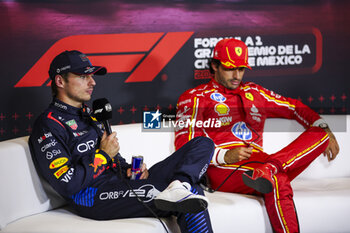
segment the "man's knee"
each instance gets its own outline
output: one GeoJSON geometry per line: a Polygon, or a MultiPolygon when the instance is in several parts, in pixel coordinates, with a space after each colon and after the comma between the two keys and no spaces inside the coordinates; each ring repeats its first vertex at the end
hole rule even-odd
{"type": "Polygon", "coordinates": [[[284,198],[289,198],[289,199],[293,198],[293,189],[292,189],[288,175],[284,172],[280,172],[273,176],[273,180],[278,184],[276,185],[275,186],[275,192],[278,193],[278,196],[283,199],[284,198]]]}
{"type": "Polygon", "coordinates": [[[192,140],[198,144],[202,144],[204,146],[208,146],[206,147],[213,148],[214,150],[214,145],[213,141],[209,138],[208,137],[198,136],[200,137],[196,137],[193,139],[192,140]]]}

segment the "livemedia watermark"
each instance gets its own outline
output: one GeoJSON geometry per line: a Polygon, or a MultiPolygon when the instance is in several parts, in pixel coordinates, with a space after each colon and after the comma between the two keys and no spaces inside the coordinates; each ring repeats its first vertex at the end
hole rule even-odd
{"type": "Polygon", "coordinates": [[[169,115],[163,114],[159,110],[155,111],[145,111],[143,114],[143,126],[142,131],[148,131],[153,132],[160,131],[167,132],[171,131],[172,132],[177,129],[178,130],[184,128],[194,127],[198,128],[211,129],[215,128],[216,129],[220,128],[222,125],[220,120],[213,118],[211,118],[204,120],[188,119],[190,118],[180,119],[176,120],[176,115],[169,115]]]}

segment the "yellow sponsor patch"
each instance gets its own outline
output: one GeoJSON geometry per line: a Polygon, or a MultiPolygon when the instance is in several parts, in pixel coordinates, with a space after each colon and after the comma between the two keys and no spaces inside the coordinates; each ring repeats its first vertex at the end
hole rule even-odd
{"type": "Polygon", "coordinates": [[[49,166],[50,169],[54,169],[60,167],[65,164],[68,160],[69,159],[65,157],[61,157],[59,158],[58,158],[51,162],[49,166]]]}
{"type": "Polygon", "coordinates": [[[58,170],[54,173],[55,177],[58,179],[65,173],[67,172],[69,168],[68,167],[67,165],[63,167],[58,170]]]}
{"type": "Polygon", "coordinates": [[[254,101],[254,98],[252,94],[248,92],[249,93],[245,93],[245,97],[249,100],[254,101]]]}
{"type": "Polygon", "coordinates": [[[216,104],[214,108],[215,112],[216,112],[220,115],[227,115],[230,109],[229,108],[225,103],[220,103],[216,104]]]}
{"type": "Polygon", "coordinates": [[[241,56],[243,51],[241,47],[235,47],[235,51],[238,56],[241,56]]]}

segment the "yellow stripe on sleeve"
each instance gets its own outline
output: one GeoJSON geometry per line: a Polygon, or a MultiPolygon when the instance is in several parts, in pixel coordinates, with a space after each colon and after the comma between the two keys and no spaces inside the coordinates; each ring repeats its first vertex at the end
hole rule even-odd
{"type": "MultiPolygon", "coordinates": [[[[191,118],[191,123],[192,121],[195,117],[196,115],[198,110],[197,109],[197,97],[194,97],[193,112],[191,118]]],[[[192,139],[193,135],[192,136],[193,132],[191,125],[189,128],[189,141],[192,139]]]]}

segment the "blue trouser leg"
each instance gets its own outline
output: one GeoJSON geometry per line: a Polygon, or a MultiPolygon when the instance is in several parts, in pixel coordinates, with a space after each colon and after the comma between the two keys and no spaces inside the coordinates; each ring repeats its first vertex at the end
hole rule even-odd
{"type": "Polygon", "coordinates": [[[84,205],[85,200],[91,198],[92,196],[87,194],[81,195],[77,198],[74,198],[74,205],[73,205],[80,215],[85,217],[102,220],[142,217],[153,217],[152,213],[143,205],[146,205],[159,216],[169,216],[173,213],[168,213],[163,211],[159,211],[155,206],[153,200],[159,192],[163,190],[168,186],[168,182],[155,181],[151,179],[141,180],[128,180],[125,182],[117,178],[113,178],[108,181],[98,186],[95,194],[93,197],[93,206],[88,206],[84,205]],[[136,195],[137,195],[144,204],[140,203],[136,195]]]}
{"type": "Polygon", "coordinates": [[[141,201],[155,212],[158,216],[163,217],[173,215],[177,215],[181,232],[194,232],[193,229],[197,229],[197,232],[207,232],[198,230],[209,229],[208,232],[212,232],[208,211],[202,212],[199,223],[202,228],[199,229],[196,223],[193,227],[191,223],[186,219],[184,214],[166,212],[158,210],[154,205],[153,200],[159,192],[165,189],[171,181],[177,179],[188,182],[196,189],[192,191],[203,195],[203,190],[196,184],[199,180],[201,175],[205,172],[211,159],[214,149],[214,143],[209,139],[200,137],[192,140],[170,156],[164,160],[154,165],[149,171],[149,178],[145,180],[126,180],[132,189],[123,181],[114,176],[107,181],[94,187],[90,187],[73,197],[73,206],[77,210],[79,215],[90,218],[97,219],[114,219],[144,217],[153,217],[149,210],[141,203],[136,198],[135,193],[140,197],[141,201]]]}
{"type": "MultiPolygon", "coordinates": [[[[183,214],[179,214],[177,220],[179,226],[181,230],[181,232],[198,233],[209,233],[213,232],[211,225],[210,218],[208,211],[208,210],[195,214],[189,214],[191,213],[183,214]]],[[[200,186],[196,184],[192,186],[192,190],[191,191],[196,194],[199,194],[204,195],[204,193],[200,186]]]]}
{"type": "Polygon", "coordinates": [[[200,178],[205,172],[210,162],[215,148],[213,143],[210,138],[200,137],[196,137],[184,145],[167,158],[151,167],[149,171],[150,173],[150,178],[159,179],[165,179],[170,182],[173,180],[178,179],[183,182],[185,181],[194,184],[198,182],[200,178]]]}
{"type": "MultiPolygon", "coordinates": [[[[202,188],[197,184],[201,177],[205,172],[210,162],[215,148],[213,143],[210,139],[202,137],[197,137],[187,143],[162,162],[155,164],[150,170],[150,177],[157,179],[157,178],[166,179],[170,182],[176,179],[190,183],[192,187],[192,192],[196,194],[204,195],[202,188]],[[170,171],[174,171],[171,175],[170,171]],[[165,176],[164,174],[169,174],[165,176]]],[[[200,233],[205,232],[213,232],[208,211],[208,210],[195,214],[177,214],[177,221],[182,233],[183,232],[196,232],[200,233]]]]}

